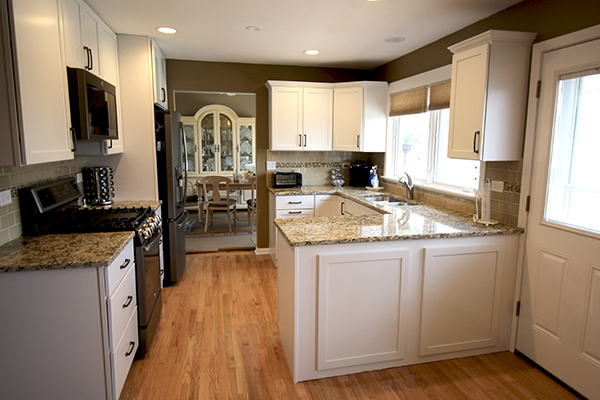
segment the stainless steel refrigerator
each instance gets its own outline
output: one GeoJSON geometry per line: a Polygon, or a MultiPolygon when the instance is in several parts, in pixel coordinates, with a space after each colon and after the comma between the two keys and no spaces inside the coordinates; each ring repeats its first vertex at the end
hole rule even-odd
{"type": "Polygon", "coordinates": [[[188,212],[184,210],[186,196],[187,164],[184,133],[180,114],[172,110],[155,109],[155,128],[157,160],[157,172],[159,197],[162,202],[162,208],[165,270],[163,282],[166,287],[181,279],[185,268],[186,259],[185,236],[185,223],[188,219],[188,212]]]}

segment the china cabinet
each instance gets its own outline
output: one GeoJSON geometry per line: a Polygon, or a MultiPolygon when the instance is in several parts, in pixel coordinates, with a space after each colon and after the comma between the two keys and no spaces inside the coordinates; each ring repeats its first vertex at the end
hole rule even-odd
{"type": "Polygon", "coordinates": [[[486,161],[517,160],[521,158],[522,152],[528,86],[531,45],[536,36],[535,33],[492,30],[449,47],[453,54],[451,89],[448,157],[486,161]]]}
{"type": "Polygon", "coordinates": [[[188,163],[188,173],[191,177],[203,175],[234,175],[239,171],[247,171],[255,162],[255,118],[239,118],[233,109],[220,105],[210,105],[202,108],[192,117],[182,117],[187,147],[188,163]]]}

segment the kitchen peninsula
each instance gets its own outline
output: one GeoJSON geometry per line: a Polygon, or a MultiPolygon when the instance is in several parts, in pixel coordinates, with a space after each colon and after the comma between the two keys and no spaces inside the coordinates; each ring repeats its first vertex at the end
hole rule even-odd
{"type": "Polygon", "coordinates": [[[470,215],[423,204],[410,203],[403,205],[366,200],[380,194],[363,190],[307,187],[300,189],[271,190],[271,213],[276,213],[277,204],[303,202],[305,208],[313,196],[313,212],[319,215],[319,205],[325,200],[339,203],[341,212],[350,204],[363,215],[339,215],[273,220],[277,233],[275,257],[278,267],[280,335],[294,382],[358,372],[508,350],[511,336],[519,235],[523,229],[502,225],[486,226],[475,223],[470,215]]]}

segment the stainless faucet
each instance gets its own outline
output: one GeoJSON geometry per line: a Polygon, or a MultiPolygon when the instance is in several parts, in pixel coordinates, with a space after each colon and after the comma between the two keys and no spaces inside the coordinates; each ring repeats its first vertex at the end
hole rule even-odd
{"type": "Polygon", "coordinates": [[[403,176],[404,175],[406,176],[406,180],[403,180],[404,176],[401,177],[399,181],[401,183],[406,187],[406,195],[407,199],[411,200],[414,199],[414,187],[412,179],[409,175],[408,173],[404,172],[403,176]]]}

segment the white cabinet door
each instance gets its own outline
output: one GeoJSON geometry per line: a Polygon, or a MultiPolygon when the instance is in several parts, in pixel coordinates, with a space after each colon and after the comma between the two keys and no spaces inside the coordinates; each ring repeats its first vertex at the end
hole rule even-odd
{"type": "Polygon", "coordinates": [[[492,30],[449,47],[453,54],[448,157],[486,161],[520,160],[522,156],[523,141],[531,48],[536,33],[492,30]]]}
{"type": "Polygon", "coordinates": [[[77,0],[62,0],[63,12],[62,19],[65,44],[66,60],[67,66],[74,68],[83,68],[84,64],[83,57],[84,57],[83,50],[82,25],[81,17],[83,12],[81,2],[77,0]]]}
{"type": "Polygon", "coordinates": [[[423,356],[478,348],[493,347],[498,343],[502,288],[502,276],[504,268],[505,246],[501,243],[497,244],[453,247],[426,247],[423,271],[420,342],[419,354],[423,356]]]}
{"type": "Polygon", "coordinates": [[[303,88],[303,105],[302,150],[332,150],[333,99],[333,90],[326,88],[303,88]]]}
{"type": "Polygon", "coordinates": [[[485,97],[487,85],[487,76],[489,44],[486,44],[454,56],[452,69],[451,92],[450,123],[448,157],[479,160],[482,141],[485,97]]]}
{"type": "Polygon", "coordinates": [[[341,205],[342,215],[368,215],[379,214],[378,211],[371,208],[349,199],[345,198],[340,198],[341,205]]]}
{"type": "Polygon", "coordinates": [[[315,216],[341,216],[341,206],[338,195],[315,195],[315,216]]]}
{"type": "Polygon", "coordinates": [[[101,76],[102,72],[100,66],[100,59],[98,39],[98,17],[88,5],[83,3],[83,12],[82,16],[83,28],[82,32],[83,34],[83,48],[84,52],[83,56],[85,69],[98,76],[101,76]]]}
{"type": "Polygon", "coordinates": [[[19,130],[21,149],[22,164],[33,164],[72,159],[72,138],[69,130],[70,120],[66,72],[61,28],[59,18],[60,0],[22,0],[13,2],[14,49],[13,56],[19,87],[17,110],[20,122],[19,130]]]}
{"type": "Polygon", "coordinates": [[[409,249],[395,251],[370,251],[350,252],[318,255],[318,286],[317,371],[384,361],[404,359],[406,352],[408,324],[408,309],[407,305],[408,291],[409,249]]]}
{"type": "Polygon", "coordinates": [[[333,140],[333,150],[342,151],[360,151],[361,136],[363,132],[363,119],[364,89],[361,87],[349,87],[347,88],[338,88],[334,89],[334,117],[333,140]]]}
{"type": "Polygon", "coordinates": [[[153,73],[154,81],[154,102],[165,109],[169,108],[168,107],[166,77],[166,60],[155,40],[152,40],[153,73]]]}
{"type": "Polygon", "coordinates": [[[270,150],[284,150],[297,151],[302,150],[302,136],[303,98],[303,90],[299,87],[272,87],[270,95],[270,150]]]}
{"type": "Polygon", "coordinates": [[[103,79],[118,87],[118,59],[117,38],[114,32],[105,24],[99,21],[98,26],[99,64],[103,79]]]}

